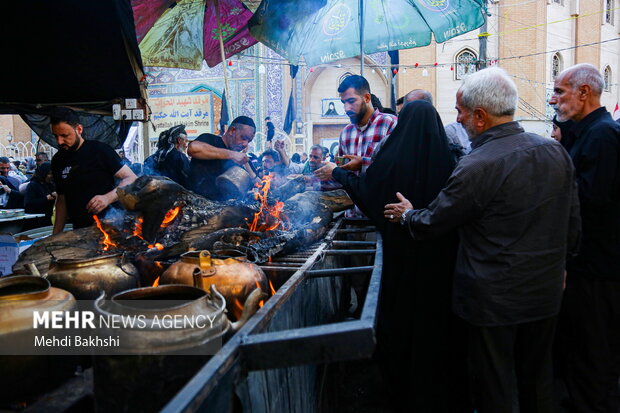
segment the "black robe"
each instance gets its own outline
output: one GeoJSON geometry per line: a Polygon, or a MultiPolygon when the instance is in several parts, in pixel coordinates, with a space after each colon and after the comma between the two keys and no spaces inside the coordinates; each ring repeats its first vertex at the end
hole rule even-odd
{"type": "Polygon", "coordinates": [[[378,327],[378,351],[386,377],[394,391],[395,407],[403,411],[438,412],[467,411],[466,377],[464,355],[466,344],[462,331],[463,327],[451,311],[452,282],[457,243],[457,232],[451,232],[435,240],[414,241],[404,226],[388,222],[383,215],[385,204],[397,202],[396,192],[400,192],[417,208],[424,208],[436,197],[447,181],[457,162],[450,149],[440,117],[432,105],[422,101],[415,101],[406,105],[400,113],[398,123],[365,173],[359,176],[340,168],[334,169],[333,175],[343,186],[357,206],[371,219],[381,232],[383,238],[384,256],[378,327]]]}

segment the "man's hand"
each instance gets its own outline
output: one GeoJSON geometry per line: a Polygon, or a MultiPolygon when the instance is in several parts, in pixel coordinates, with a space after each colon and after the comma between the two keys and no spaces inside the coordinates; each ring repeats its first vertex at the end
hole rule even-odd
{"type": "Polygon", "coordinates": [[[330,162],[326,162],[322,167],[314,171],[314,174],[319,180],[324,181],[328,181],[332,179],[333,179],[332,172],[337,166],[335,163],[330,162]]]}
{"type": "Polygon", "coordinates": [[[249,160],[249,158],[246,153],[233,151],[230,151],[230,159],[234,161],[236,163],[240,165],[246,164],[249,160]]]}
{"type": "Polygon", "coordinates": [[[5,185],[0,185],[0,186],[2,189],[4,193],[10,194],[11,192],[11,188],[9,186],[5,185]]]}
{"type": "Polygon", "coordinates": [[[353,155],[344,155],[343,157],[350,160],[349,161],[349,162],[343,165],[342,168],[351,171],[360,171],[362,168],[362,158],[361,156],[353,155]]]}
{"type": "Polygon", "coordinates": [[[400,202],[398,203],[389,204],[385,205],[384,213],[384,217],[389,221],[394,223],[398,223],[402,214],[408,209],[413,209],[411,202],[404,197],[400,192],[397,192],[396,195],[400,202]]]}
{"type": "Polygon", "coordinates": [[[105,209],[110,203],[106,195],[96,195],[89,201],[86,207],[89,213],[93,214],[97,214],[105,209]]]}
{"type": "Polygon", "coordinates": [[[274,144],[274,149],[279,152],[279,151],[284,150],[285,144],[283,140],[276,140],[274,144]]]}

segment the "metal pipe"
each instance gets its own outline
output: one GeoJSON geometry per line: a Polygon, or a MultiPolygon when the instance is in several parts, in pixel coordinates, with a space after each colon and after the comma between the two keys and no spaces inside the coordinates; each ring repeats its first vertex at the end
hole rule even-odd
{"type": "Polygon", "coordinates": [[[299,263],[305,263],[307,260],[307,258],[296,258],[294,257],[292,258],[288,256],[287,256],[277,259],[273,259],[272,262],[276,262],[278,263],[282,262],[299,263]]]}
{"type": "Polygon", "coordinates": [[[332,241],[332,246],[335,247],[344,247],[344,248],[352,246],[368,246],[373,247],[377,244],[376,243],[375,241],[354,241],[338,240],[334,240],[336,241],[332,241]]]}
{"type": "Polygon", "coordinates": [[[311,277],[318,277],[335,276],[348,275],[362,273],[370,272],[375,268],[372,266],[361,266],[359,267],[353,267],[333,269],[329,269],[309,270],[305,272],[306,276],[311,277]]]}
{"type": "Polygon", "coordinates": [[[360,233],[375,232],[377,228],[373,227],[365,227],[361,228],[352,228],[338,229],[337,232],[338,234],[351,233],[360,233]]]}
{"type": "Polygon", "coordinates": [[[361,63],[360,70],[360,75],[364,77],[364,0],[359,0],[359,6],[360,14],[359,12],[360,40],[360,59],[361,63]]]}
{"type": "MultiPolygon", "coordinates": [[[[275,266],[289,267],[293,267],[300,268],[303,266],[298,263],[282,262],[279,262],[275,263],[267,263],[267,265],[270,264],[276,264],[275,266]]],[[[263,267],[261,264],[261,268],[263,267]]]]}
{"type": "Polygon", "coordinates": [[[299,270],[299,267],[289,267],[269,266],[261,266],[259,267],[263,270],[278,271],[290,271],[294,272],[299,270]]]}
{"type": "Polygon", "coordinates": [[[352,249],[348,250],[342,249],[332,249],[330,250],[326,250],[324,251],[326,255],[366,255],[375,254],[377,250],[373,249],[352,249]]]}

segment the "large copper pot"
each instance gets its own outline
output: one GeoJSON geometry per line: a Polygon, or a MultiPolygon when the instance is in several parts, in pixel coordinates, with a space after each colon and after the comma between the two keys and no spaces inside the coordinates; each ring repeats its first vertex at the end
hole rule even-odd
{"type": "Polygon", "coordinates": [[[76,300],[70,292],[57,288],[51,287],[50,282],[43,278],[35,276],[21,275],[0,278],[0,335],[22,332],[33,328],[33,311],[70,311],[76,308],[76,300]]]}
{"type": "MultiPolygon", "coordinates": [[[[121,352],[127,354],[157,354],[173,352],[202,345],[208,342],[222,337],[230,328],[230,323],[225,314],[225,302],[221,294],[215,292],[211,295],[199,288],[182,285],[166,285],[162,286],[132,289],[114,295],[111,300],[105,300],[103,295],[95,301],[95,309],[104,316],[119,315],[144,315],[146,325],[142,328],[110,329],[109,335],[120,335],[121,352]],[[208,329],[201,326],[190,326],[181,329],[163,328],[151,323],[157,319],[161,320],[165,316],[176,316],[174,315],[188,316],[207,316],[213,321],[208,329]]],[[[103,335],[108,335],[104,328],[103,335]]]]}
{"type": "Polygon", "coordinates": [[[161,276],[160,284],[178,284],[191,285],[205,290],[209,289],[211,285],[215,285],[225,298],[228,311],[233,315],[234,319],[239,319],[242,311],[246,306],[246,302],[250,294],[258,287],[265,293],[269,292],[268,280],[262,269],[242,256],[225,258],[214,258],[209,251],[191,251],[181,255],[181,259],[169,267],[161,276]]]}
{"type": "Polygon", "coordinates": [[[21,351],[28,346],[32,346],[33,338],[36,332],[33,327],[33,311],[72,311],[76,309],[76,299],[67,291],[52,287],[46,279],[35,276],[20,275],[0,278],[0,341],[3,353],[11,353],[11,355],[0,355],[0,400],[5,401],[27,399],[54,386],[58,382],[72,376],[81,359],[74,356],[12,355],[21,351]]]}
{"type": "Polygon", "coordinates": [[[78,299],[96,299],[103,291],[109,296],[122,291],[139,287],[139,275],[137,269],[130,263],[126,261],[124,254],[109,255],[83,259],[63,259],[53,260],[46,276],[52,286],[65,289],[70,292],[78,299]]]}
{"type": "MultiPolygon", "coordinates": [[[[109,329],[101,334],[120,336],[120,350],[124,355],[99,356],[94,358],[94,388],[96,411],[133,412],[141,411],[145,412],[158,411],[185,385],[219,348],[228,332],[236,331],[251,315],[249,309],[238,323],[231,323],[225,315],[225,300],[214,287],[210,293],[196,287],[181,285],[166,285],[129,290],[115,295],[110,300],[96,299],[95,308],[101,316],[120,315],[126,316],[139,314],[145,316],[146,328],[109,329]],[[214,322],[205,326],[181,325],[177,328],[163,328],[155,322],[156,317],[161,320],[166,316],[198,316],[207,317],[214,322]]],[[[251,296],[252,303],[249,307],[256,309],[263,294],[257,289],[251,296]]]]}
{"type": "Polygon", "coordinates": [[[253,184],[253,180],[248,172],[244,168],[235,165],[229,168],[216,178],[215,182],[220,192],[231,197],[242,196],[246,194],[253,184]]]}

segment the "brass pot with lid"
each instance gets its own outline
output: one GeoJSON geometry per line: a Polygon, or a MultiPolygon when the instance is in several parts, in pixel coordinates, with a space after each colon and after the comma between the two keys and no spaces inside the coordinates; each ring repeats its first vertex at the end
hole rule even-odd
{"type": "Polygon", "coordinates": [[[269,290],[268,279],[260,267],[250,262],[243,256],[223,258],[216,258],[208,251],[192,251],[182,254],[180,260],[170,266],[161,276],[160,284],[178,284],[191,285],[205,290],[209,289],[211,285],[215,285],[225,298],[228,310],[236,320],[240,318],[242,310],[247,306],[246,302],[251,293],[257,288],[266,294],[269,290]]]}
{"type": "Polygon", "coordinates": [[[52,261],[46,277],[53,286],[65,289],[70,292],[78,299],[95,299],[99,297],[102,291],[110,296],[122,291],[139,287],[139,275],[137,269],[131,263],[127,262],[125,254],[115,254],[82,259],[58,259],[52,261]]]}

